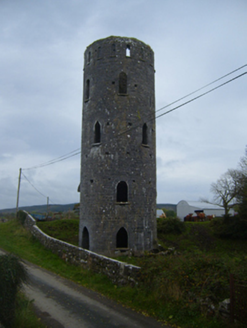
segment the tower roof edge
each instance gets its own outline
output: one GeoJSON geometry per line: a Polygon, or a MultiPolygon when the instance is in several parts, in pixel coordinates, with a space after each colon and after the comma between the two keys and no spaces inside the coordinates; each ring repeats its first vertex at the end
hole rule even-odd
{"type": "Polygon", "coordinates": [[[131,43],[134,42],[142,44],[149,48],[153,51],[150,45],[149,45],[142,41],[138,39],[133,37],[129,37],[117,36],[112,35],[105,38],[103,38],[96,40],[89,45],[88,44],[87,49],[93,45],[99,42],[113,42],[111,41],[120,42],[127,42],[131,43]]]}

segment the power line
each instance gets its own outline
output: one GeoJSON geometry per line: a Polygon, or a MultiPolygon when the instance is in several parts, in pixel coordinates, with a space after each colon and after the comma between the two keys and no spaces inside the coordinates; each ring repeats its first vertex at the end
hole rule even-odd
{"type": "Polygon", "coordinates": [[[211,89],[208,91],[204,93],[199,95],[200,96],[195,97],[192,99],[170,110],[155,117],[155,119],[156,119],[169,113],[181,107],[186,105],[187,104],[200,98],[208,94],[225,85],[247,74],[247,72],[245,72],[241,74],[223,83],[216,87],[211,89]]]}
{"type": "MultiPolygon", "coordinates": [[[[244,65],[230,72],[203,86],[188,94],[166,105],[155,111],[155,113],[156,113],[164,109],[173,105],[178,102],[194,94],[201,90],[202,90],[211,85],[234,73],[242,69],[247,66],[247,64],[244,65]]],[[[139,126],[139,121],[136,121],[138,125],[131,128],[126,129],[125,131],[117,135],[118,136],[123,134],[139,126]]],[[[151,117],[151,119],[146,122],[154,120],[153,119],[153,114],[150,115],[146,118],[151,117]]],[[[158,116],[154,118],[158,118],[160,116],[158,116]]],[[[168,113],[170,112],[169,110],[168,113]]]]}
{"type": "MultiPolygon", "coordinates": [[[[21,172],[21,175],[24,176],[24,177],[31,186],[41,195],[46,198],[48,197],[46,196],[37,189],[30,181],[24,174],[25,173],[21,172]]],[[[51,202],[48,203],[51,205],[55,205],[55,203],[51,202]]],[[[49,196],[49,202],[51,200],[49,196]]]]}
{"type": "Polygon", "coordinates": [[[42,167],[54,164],[61,161],[65,160],[69,158],[77,155],[81,153],[81,151],[77,151],[81,149],[79,148],[77,149],[72,151],[66,154],[54,159],[47,162],[45,162],[39,165],[28,168],[22,169],[24,170],[28,170],[42,167]],[[72,155],[69,155],[70,154],[72,155]],[[67,156],[68,155],[70,156],[67,156]]]}
{"type": "Polygon", "coordinates": [[[44,163],[39,164],[42,165],[46,165],[50,163],[51,162],[61,159],[66,156],[71,154],[81,149],[79,148],[77,149],[72,151],[66,154],[54,159],[44,163]]]}
{"type": "MultiPolygon", "coordinates": [[[[149,116],[150,118],[145,122],[149,122],[159,118],[191,102],[196,100],[217,89],[241,77],[247,73],[247,72],[245,72],[227,81],[216,87],[211,89],[210,90],[179,105],[163,113],[156,116],[149,116]]],[[[186,98],[207,87],[238,71],[247,66],[247,64],[244,65],[228,73],[196,90],[192,92],[165,106],[164,106],[154,112],[156,113],[186,98]]],[[[77,155],[81,153],[81,152],[80,148],[77,149],[72,151],[66,154],[54,159],[47,162],[42,163],[39,165],[28,168],[24,168],[23,170],[28,170],[43,167],[54,164],[58,162],[62,161],[77,155]]],[[[114,137],[118,137],[140,126],[140,125],[139,121],[138,124],[129,128],[118,134],[114,137]]]]}
{"type": "Polygon", "coordinates": [[[213,81],[207,84],[192,92],[188,94],[169,104],[165,106],[160,108],[161,109],[156,110],[156,113],[182,100],[188,97],[205,88],[217,82],[226,77],[247,66],[247,64],[244,65],[228,73],[213,81]]]}
{"type": "MultiPolygon", "coordinates": [[[[206,95],[227,84],[232,82],[237,79],[247,74],[247,72],[245,72],[241,74],[203,93],[167,111],[159,115],[150,117],[151,118],[145,122],[149,122],[157,119],[177,109],[206,95]]],[[[42,167],[54,164],[58,162],[62,161],[77,155],[81,153],[80,148],[77,149],[72,151],[66,154],[54,159],[36,166],[30,167],[31,168],[27,168],[24,170],[28,170],[42,167]]],[[[154,112],[156,113],[160,111],[197,92],[216,82],[233,73],[241,69],[246,66],[247,66],[247,64],[246,64],[231,72],[221,77],[206,85],[187,95],[163,107],[156,111],[154,112]]],[[[18,210],[19,198],[19,193],[20,185],[21,175],[22,173],[24,177],[28,182],[38,193],[44,197],[47,197],[37,189],[28,179],[22,172],[22,169],[20,169],[19,180],[18,188],[17,203],[16,209],[18,210]]],[[[120,136],[140,126],[140,122],[136,126],[129,128],[121,133],[119,133],[116,137],[120,136]]]]}
{"type": "MultiPolygon", "coordinates": [[[[194,101],[204,96],[229,83],[247,74],[247,72],[245,72],[241,74],[221,84],[216,87],[209,90],[183,103],[159,115],[150,117],[148,120],[145,120],[145,123],[150,122],[159,118],[175,110],[188,104],[189,103],[194,101]]],[[[142,125],[139,122],[138,125],[134,126],[131,127],[118,134],[117,137],[122,135],[134,129],[135,129],[142,125]]],[[[169,105],[166,106],[162,108],[163,109],[169,106],[169,105]]],[[[184,98],[188,96],[183,97],[184,98]]],[[[161,110],[156,111],[157,112],[161,110]]],[[[175,103],[174,101],[173,103],[175,103]]]]}
{"type": "Polygon", "coordinates": [[[46,196],[39,191],[29,180],[24,174],[22,171],[22,174],[24,177],[33,188],[41,195],[46,198],[48,197],[46,196]]]}

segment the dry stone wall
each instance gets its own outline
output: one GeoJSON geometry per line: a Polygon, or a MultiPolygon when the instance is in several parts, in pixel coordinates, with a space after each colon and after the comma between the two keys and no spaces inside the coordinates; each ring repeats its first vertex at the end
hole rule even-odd
{"type": "Polygon", "coordinates": [[[109,277],[112,282],[120,285],[128,284],[135,285],[137,282],[139,273],[141,268],[136,266],[115,260],[98,254],[70,244],[52,237],[44,233],[36,224],[36,220],[29,214],[26,212],[26,219],[24,224],[27,229],[29,229],[33,236],[35,236],[40,242],[40,243],[55,254],[56,254],[65,261],[75,265],[79,265],[89,269],[97,273],[103,274],[109,277]]]}

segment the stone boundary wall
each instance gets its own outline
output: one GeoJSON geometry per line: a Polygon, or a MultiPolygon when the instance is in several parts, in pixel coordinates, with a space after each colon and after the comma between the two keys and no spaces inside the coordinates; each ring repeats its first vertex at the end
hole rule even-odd
{"type": "Polygon", "coordinates": [[[134,285],[137,283],[139,273],[142,268],[115,260],[68,243],[57,239],[50,236],[46,234],[36,225],[36,221],[30,214],[25,211],[26,216],[24,225],[40,242],[40,243],[55,254],[56,254],[65,261],[75,265],[80,265],[97,273],[103,274],[109,277],[112,282],[119,285],[129,284],[134,285]]]}

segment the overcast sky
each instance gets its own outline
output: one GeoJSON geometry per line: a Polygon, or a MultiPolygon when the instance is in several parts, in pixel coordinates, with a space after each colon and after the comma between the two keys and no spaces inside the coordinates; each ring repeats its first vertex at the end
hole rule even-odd
{"type": "MultiPolygon", "coordinates": [[[[80,154],[63,161],[37,169],[23,170],[47,162],[80,148],[82,107],[83,56],[87,46],[96,40],[113,35],[137,38],[151,46],[155,54],[155,68],[156,110],[167,105],[247,63],[247,0],[237,0],[179,1],[173,0],[51,0],[0,0],[0,209],[15,207],[16,202],[19,168],[23,168],[19,206],[45,204],[48,196],[51,203],[65,204],[79,202],[78,186],[80,178],[80,154]]],[[[182,199],[194,201],[204,198],[211,200],[210,186],[229,168],[236,168],[240,159],[244,154],[247,143],[247,74],[209,94],[156,120],[157,172],[157,202],[177,204],[182,199]]],[[[246,66],[229,76],[160,112],[170,109],[218,85],[247,71],[246,66]]]]}

